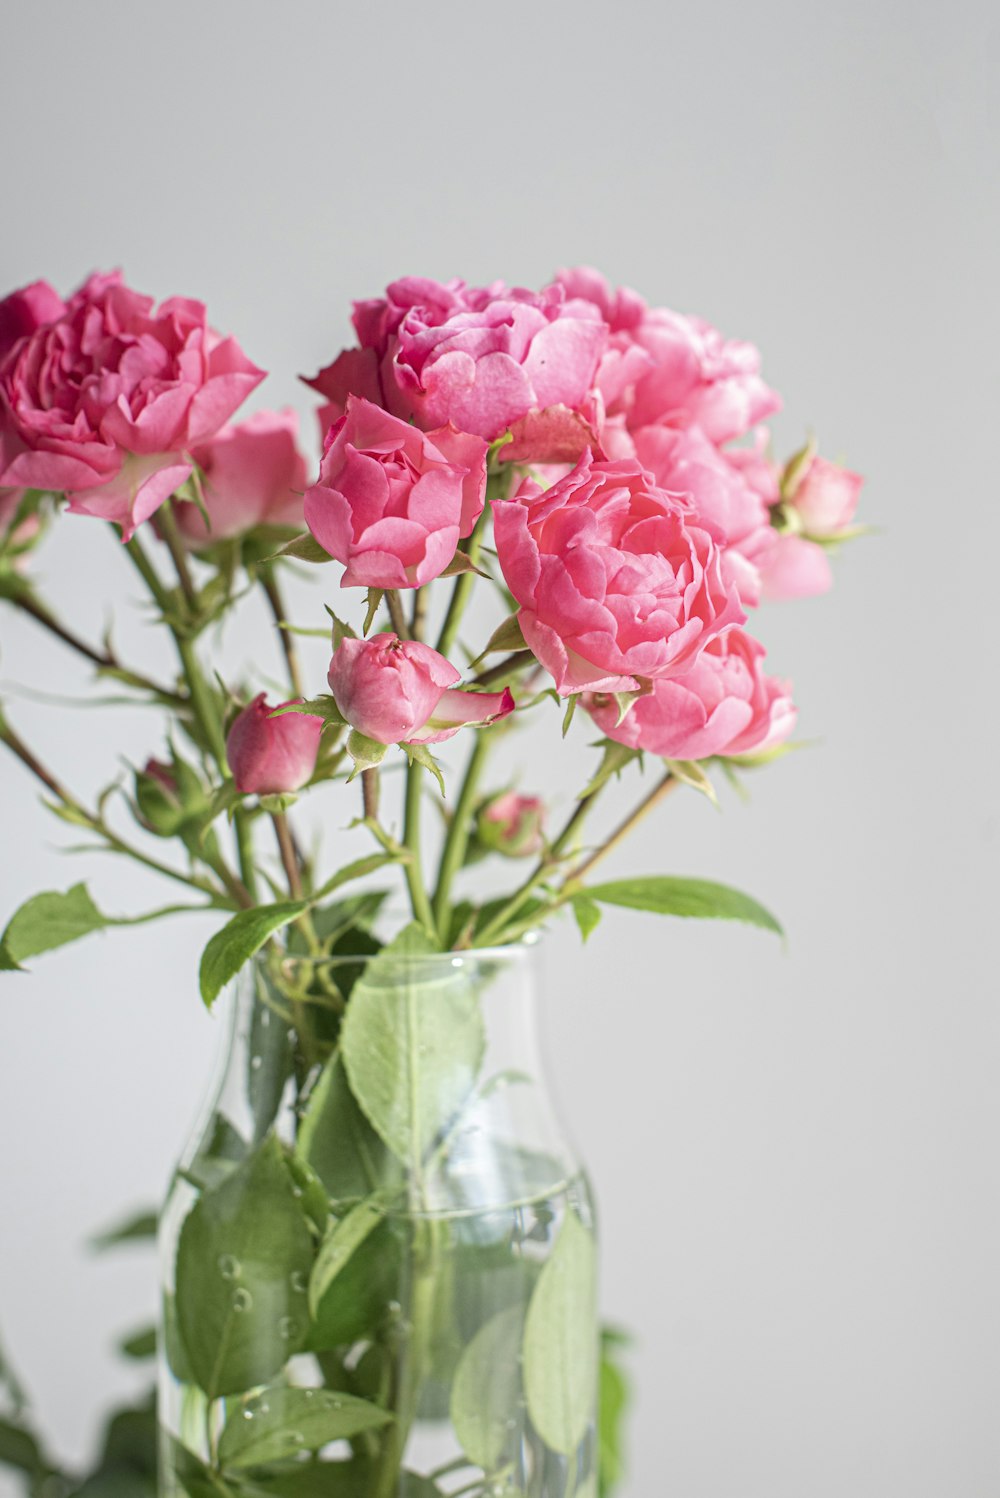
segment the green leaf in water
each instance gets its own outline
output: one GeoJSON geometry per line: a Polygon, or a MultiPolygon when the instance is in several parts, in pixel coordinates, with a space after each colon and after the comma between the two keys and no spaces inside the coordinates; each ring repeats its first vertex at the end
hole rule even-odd
{"type": "Polygon", "coordinates": [[[541,1272],[529,1306],[524,1333],[524,1379],[529,1415],[540,1436],[552,1450],[568,1457],[577,1451],[593,1416],[597,1389],[598,1348],[595,1320],[596,1296],[596,1254],[593,1236],[573,1212],[568,1213],[552,1253],[541,1272]]]}
{"type": "Polygon", "coordinates": [[[487,1473],[494,1471],[513,1438],[507,1422],[518,1407],[521,1391],[521,1374],[518,1356],[524,1331],[524,1315],[521,1307],[513,1307],[495,1316],[482,1327],[463,1352],[455,1375],[451,1396],[450,1415],[458,1440],[469,1459],[487,1473]]]}
{"type": "Polygon", "coordinates": [[[349,1438],[385,1425],[393,1418],[375,1405],[347,1394],[323,1390],[275,1387],[231,1406],[219,1444],[219,1460],[224,1469],[248,1468],[288,1458],[304,1451],[317,1451],[334,1441],[349,1438]]]}
{"type": "Polygon", "coordinates": [[[336,1277],[345,1267],[353,1255],[384,1219],[383,1203],[377,1198],[370,1198],[360,1203],[332,1227],[322,1242],[312,1273],[309,1290],[310,1313],[315,1316],[322,1300],[336,1277]]]}

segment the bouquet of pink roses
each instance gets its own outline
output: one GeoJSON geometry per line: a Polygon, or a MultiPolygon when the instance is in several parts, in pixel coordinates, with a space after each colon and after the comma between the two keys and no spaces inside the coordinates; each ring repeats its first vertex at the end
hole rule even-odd
{"type": "MultiPolygon", "coordinates": [[[[0,713],[0,739],[41,785],[51,812],[185,889],[226,918],[201,959],[200,992],[209,1006],[233,980],[249,982],[253,1061],[244,1089],[247,1127],[219,1109],[175,1187],[160,1353],[167,1383],[180,1393],[164,1420],[163,1494],[433,1496],[457,1473],[462,1493],[591,1495],[614,1480],[594,1446],[593,1251],[585,1189],[571,1170],[506,1137],[476,1174],[503,1177],[484,1209],[517,1217],[498,1236],[441,1226],[467,1218],[470,1121],[495,1105],[484,997],[524,938],[568,910],[588,937],[606,905],[778,926],[755,899],[722,885],[670,875],[598,882],[594,869],[678,785],[712,793],[712,766],[732,775],[780,755],[796,722],[789,684],[769,674],[749,619],[763,600],[807,597],[830,587],[830,552],[853,533],[860,478],[805,448],[778,463],[762,424],[779,406],[752,347],[578,268],[539,291],[406,278],[353,308],[356,343],[308,382],[324,399],[319,470],[301,454],[291,412],[230,419],[265,377],[234,341],[215,334],[200,303],[176,297],[157,307],[114,275],[94,275],[66,301],[41,281],[0,301],[0,595],[172,724],[112,816],[110,791],[88,805],[0,713]],[[39,591],[32,557],[62,511],[112,522],[177,654],[177,676],[164,680],[81,636],[39,591]],[[594,766],[562,827],[552,829],[541,799],[489,776],[494,745],[553,709],[596,737],[594,766]],[[258,597],[275,618],[289,699],[270,703],[257,682],[225,683],[201,646],[206,629],[258,597]],[[292,826],[296,797],[332,781],[371,838],[371,853],[341,868],[321,869],[292,826]],[[283,574],[301,564],[328,564],[333,644],[326,681],[306,679],[282,593],[283,574]],[[627,787],[653,762],[658,772],[611,827],[582,841],[615,781],[627,787]],[[526,870],[502,896],[477,896],[477,869],[485,858],[525,860],[526,870]],[[433,866],[421,829],[425,793],[435,782],[446,800],[433,866]],[[421,1466],[421,1422],[450,1421],[447,1460],[421,1466]],[[385,929],[386,877],[401,879],[412,918],[401,930],[385,929]],[[470,744],[461,777],[450,787],[435,747],[457,736],[470,744]],[[517,1261],[518,1294],[479,1294],[486,1255],[498,1276],[517,1261]],[[367,1162],[363,1185],[331,1152],[348,1131],[367,1162]],[[468,635],[474,592],[496,600],[493,632],[468,635]],[[389,806],[391,766],[404,769],[401,803],[389,806]],[[260,1036],[269,1024],[282,1040],[271,1059],[260,1036]],[[275,1072],[262,1102],[259,1069],[275,1072]]],[[[177,912],[108,916],[81,885],[32,897],[11,916],[0,942],[0,969],[110,926],[177,912]]]]}

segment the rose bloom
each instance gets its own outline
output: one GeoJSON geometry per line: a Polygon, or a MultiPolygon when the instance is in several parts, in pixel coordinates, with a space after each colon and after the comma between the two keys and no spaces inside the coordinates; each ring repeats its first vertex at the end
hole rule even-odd
{"type": "Polygon", "coordinates": [[[468,724],[489,724],[514,710],[514,700],[508,688],[503,693],[484,693],[452,690],[461,677],[455,667],[431,647],[420,642],[400,640],[394,633],[383,633],[366,640],[345,638],[334,651],[328,675],[329,686],[341,715],[357,732],[383,745],[411,742],[429,743],[443,741],[468,724]]]}
{"type": "Polygon", "coordinates": [[[496,546],[506,583],[520,607],[519,619],[526,643],[554,678],[560,696],[586,690],[620,692],[639,689],[642,679],[678,675],[688,670],[709,640],[745,618],[735,588],[723,579],[721,553],[707,531],[694,523],[684,501],[659,489],[636,462],[593,462],[588,453],[569,474],[546,491],[526,480],[512,500],[493,503],[496,546]]]}
{"type": "Polygon", "coordinates": [[[276,708],[268,705],[265,694],[259,694],[236,718],[229,730],[226,743],[227,758],[237,788],[241,793],[262,795],[291,793],[301,788],[310,778],[315,768],[324,720],[314,715],[287,713],[274,718],[276,708]]]}
{"type": "Polygon", "coordinates": [[[863,480],[858,474],[827,461],[817,455],[813,457],[796,484],[790,500],[808,536],[823,538],[833,538],[849,527],[854,517],[863,480]]]}
{"type": "Polygon", "coordinates": [[[518,433],[519,422],[555,407],[571,426],[573,414],[591,405],[596,372],[607,341],[607,329],[598,309],[588,300],[574,300],[558,285],[537,293],[496,283],[486,288],[470,288],[458,280],[442,284],[413,276],[391,284],[385,297],[355,304],[353,321],[361,347],[347,351],[309,383],[331,402],[330,416],[341,414],[349,394],[361,395],[427,431],[449,425],[492,441],[513,427],[521,460],[561,461],[566,436],[561,423],[557,434],[547,424],[518,433]],[[547,449],[561,443],[558,455],[547,449]]]}
{"type": "Polygon", "coordinates": [[[349,396],[345,416],[329,430],[318,482],[305,495],[305,521],[313,536],[326,551],[346,566],[342,585],[394,589],[420,587],[440,575],[454,558],[459,538],[470,534],[482,512],[485,497],[487,442],[448,426],[427,434],[363,398],[349,396]]]}
{"type": "Polygon", "coordinates": [[[39,328],[60,318],[65,310],[65,305],[58,293],[47,282],[40,280],[10,294],[0,301],[0,363],[19,339],[33,333],[39,328]]]}
{"type": "Polygon", "coordinates": [[[687,675],[655,682],[651,694],[636,699],[620,724],[617,701],[601,694],[588,695],[583,703],[602,733],[618,742],[668,759],[697,760],[716,755],[738,755],[770,749],[787,739],[797,719],[788,683],[766,675],[762,667],[764,648],[743,630],[734,629],[710,642],[687,675]]]}
{"type": "Polygon", "coordinates": [[[232,339],[223,340],[208,327],[203,304],[173,297],[154,310],[154,301],[127,288],[118,272],[92,276],[68,301],[60,314],[13,342],[0,362],[0,485],[34,487],[68,494],[72,511],[115,521],[125,541],[191,473],[189,450],[216,433],[263,377],[232,339]]]}
{"type": "Polygon", "coordinates": [[[638,294],[623,288],[614,292],[599,273],[586,267],[560,271],[557,280],[574,303],[587,299],[610,325],[609,345],[596,379],[610,415],[622,414],[629,429],[665,422],[675,426],[698,425],[712,442],[721,443],[746,433],[751,427],[780,408],[780,399],[760,378],[760,354],[751,343],[726,338],[706,321],[662,308],[650,308],[638,294]]]}
{"type": "Polygon", "coordinates": [[[210,523],[209,529],[197,504],[186,500],[176,505],[177,524],[185,541],[194,548],[245,533],[261,525],[299,527],[303,525],[303,494],[307,481],[307,463],[297,446],[298,416],[292,409],[259,412],[238,424],[226,426],[212,439],[191,449],[191,456],[202,472],[203,499],[210,523]]]}
{"type": "Polygon", "coordinates": [[[477,837],[484,847],[508,857],[518,858],[538,855],[544,847],[543,829],[545,814],[545,803],[541,798],[522,795],[510,789],[488,800],[480,809],[477,816],[477,837]]]}
{"type": "Polygon", "coordinates": [[[820,595],[830,590],[833,584],[833,576],[826,550],[818,543],[793,533],[779,534],[775,533],[760,561],[761,589],[763,597],[770,601],[786,601],[820,595]]]}

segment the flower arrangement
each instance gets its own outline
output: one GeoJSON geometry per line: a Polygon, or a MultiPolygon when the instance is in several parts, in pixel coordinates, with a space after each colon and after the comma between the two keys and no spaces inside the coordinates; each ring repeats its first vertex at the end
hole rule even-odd
{"type": "MultiPolygon", "coordinates": [[[[67,300],[41,281],[0,301],[0,596],[170,721],[169,735],[131,779],[125,826],[108,793],[89,806],[40,758],[1,711],[0,740],[43,787],[48,809],[107,849],[154,870],[221,916],[201,962],[200,993],[208,1006],[253,958],[262,965],[281,1012],[290,1013],[300,1114],[337,1057],[352,1001],[330,974],[338,953],[495,953],[568,911],[588,938],[606,905],[779,927],[753,898],[719,884],[674,876],[597,880],[596,867],[662,799],[682,785],[711,795],[713,766],[732,777],[785,752],[797,718],[788,683],[766,672],[763,647],[746,626],[762,600],[804,598],[831,586],[830,553],[852,534],[861,478],[821,457],[812,443],[778,463],[762,423],[779,408],[754,348],[581,269],[562,272],[542,292],[406,277],[353,309],[356,342],[307,383],[322,397],[323,454],[317,470],[300,451],[294,414],[262,411],[234,424],[235,413],[265,377],[234,340],[215,333],[200,302],[175,297],[157,306],[114,274],[92,276],[67,300]],[[32,558],[61,512],[110,522],[177,654],[177,677],[165,681],[80,636],[39,591],[32,558]],[[539,796],[490,776],[490,753],[539,713],[561,712],[564,731],[596,734],[594,769],[560,828],[539,796]],[[204,634],[259,598],[273,616],[282,648],[288,700],[270,702],[258,682],[222,682],[204,634]],[[281,585],[289,568],[325,566],[332,648],[326,682],[305,679],[295,642],[300,628],[288,619],[281,585]],[[354,816],[371,838],[371,853],[339,869],[321,869],[293,828],[295,799],[335,784],[340,824],[354,816]],[[523,861],[510,889],[487,898],[466,873],[487,859],[523,861]],[[400,933],[374,925],[387,877],[400,880],[412,918],[400,933]],[[436,785],[444,799],[444,828],[433,869],[422,829],[426,793],[436,785]],[[610,830],[582,840],[615,782],[635,800],[610,830]],[[473,594],[496,600],[493,633],[469,636],[473,594]],[[454,737],[469,744],[456,784],[434,749],[454,737]],[[401,803],[388,806],[395,766],[403,769],[401,803]]],[[[103,928],[192,909],[108,916],[82,884],[32,897],[11,916],[0,941],[0,968],[15,972],[30,958],[103,928]]],[[[250,1494],[242,1477],[229,1482],[210,1410],[206,1448],[175,1491],[250,1494]]],[[[371,1494],[404,1491],[400,1453],[386,1437],[371,1494]]],[[[506,1467],[498,1479],[483,1461],[483,1492],[520,1492],[506,1467]]],[[[563,1492],[591,1491],[574,1449],[563,1492]]],[[[382,1426],[379,1409],[346,1434],[365,1445],[382,1426]]],[[[395,1145],[375,1102],[362,1108],[383,1144],[395,1145]]],[[[247,1396],[245,1383],[213,1385],[199,1374],[202,1393],[247,1396]]],[[[319,1254],[338,1213],[312,1224],[319,1254]]],[[[332,1429],[320,1423],[307,1449],[320,1452],[332,1429]]]]}

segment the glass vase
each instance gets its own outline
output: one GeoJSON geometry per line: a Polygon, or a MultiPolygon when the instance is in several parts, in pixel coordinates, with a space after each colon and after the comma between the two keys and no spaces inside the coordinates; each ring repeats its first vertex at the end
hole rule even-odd
{"type": "Polygon", "coordinates": [[[160,1349],[161,1498],[453,1498],[456,1494],[561,1498],[597,1495],[595,1417],[598,1357],[594,1223],[589,1188],[555,1112],[541,1064],[537,1027],[537,953],[529,946],[438,955],[386,950],[372,948],[313,965],[273,956],[246,969],[231,988],[229,1037],[206,1115],[176,1174],[161,1229],[163,1307],[160,1349]]]}

